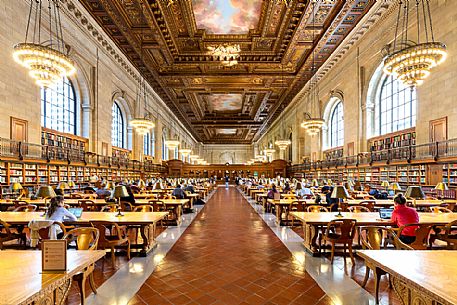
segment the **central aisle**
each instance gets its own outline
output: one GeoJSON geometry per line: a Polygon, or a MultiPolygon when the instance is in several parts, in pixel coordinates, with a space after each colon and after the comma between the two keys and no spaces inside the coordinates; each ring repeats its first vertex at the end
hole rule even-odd
{"type": "Polygon", "coordinates": [[[231,187],[229,189],[219,188],[192,224],[184,233],[129,304],[307,304],[333,304],[330,300],[306,271],[298,263],[294,264],[292,255],[282,243],[267,226],[235,188],[231,187]]]}

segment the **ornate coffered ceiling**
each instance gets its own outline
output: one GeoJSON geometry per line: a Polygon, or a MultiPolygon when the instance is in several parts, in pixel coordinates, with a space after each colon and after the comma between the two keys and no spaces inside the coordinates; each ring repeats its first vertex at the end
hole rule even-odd
{"type": "Polygon", "coordinates": [[[170,5],[168,0],[79,0],[112,39],[149,82],[159,95],[195,137],[204,143],[232,143],[247,144],[258,138],[260,129],[271,123],[313,75],[311,53],[315,47],[315,67],[320,67],[374,4],[375,0],[325,0],[321,1],[293,0],[288,7],[273,0],[177,0],[170,5]],[[238,44],[241,50],[237,65],[228,67],[221,64],[220,59],[212,55],[208,49],[224,44],[238,44]]]}

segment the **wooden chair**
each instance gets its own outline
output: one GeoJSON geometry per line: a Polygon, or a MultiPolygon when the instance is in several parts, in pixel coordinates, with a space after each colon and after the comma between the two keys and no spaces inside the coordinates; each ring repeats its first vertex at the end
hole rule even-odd
{"type": "Polygon", "coordinates": [[[22,200],[15,199],[17,200],[14,200],[14,206],[9,206],[7,210],[9,211],[13,211],[19,207],[26,206],[30,204],[26,201],[22,200]]]}
{"type": "Polygon", "coordinates": [[[134,207],[133,206],[130,202],[125,201],[121,201],[120,203],[121,207],[121,210],[126,212],[130,212],[133,211],[134,207]]]}
{"type": "Polygon", "coordinates": [[[117,212],[118,208],[118,205],[116,204],[108,204],[106,205],[101,208],[101,212],[117,212]]]}
{"type": "Polygon", "coordinates": [[[126,233],[126,231],[121,229],[117,224],[113,222],[103,221],[92,221],[91,225],[99,230],[100,236],[99,234],[98,247],[100,249],[111,249],[112,266],[115,267],[115,248],[126,247],[127,256],[130,261],[130,242],[126,233]]]}
{"type": "Polygon", "coordinates": [[[50,236],[50,231],[53,225],[54,226],[59,226],[61,233],[59,233],[64,235],[62,236],[65,236],[67,228],[65,227],[63,223],[55,221],[53,224],[47,227],[42,228],[38,230],[37,231],[39,238],[38,245],[37,243],[37,248],[41,249],[41,241],[50,239],[49,234],[50,236]]]}
{"type": "Polygon", "coordinates": [[[329,212],[329,211],[326,207],[317,205],[311,205],[306,208],[307,212],[311,212],[315,213],[322,212],[329,212]]]}
{"type": "MultiPolygon", "coordinates": [[[[343,255],[346,263],[346,247],[348,248],[352,263],[355,264],[355,260],[353,255],[352,246],[353,240],[355,235],[356,219],[336,219],[331,221],[327,225],[325,232],[323,236],[323,242],[331,242],[331,263],[333,263],[335,248],[335,244],[343,244],[343,255]]],[[[320,244],[321,249],[322,244],[320,244]]]]}
{"type": "MultiPolygon", "coordinates": [[[[443,227],[439,227],[438,232],[435,234],[430,235],[430,240],[431,244],[434,240],[439,240],[445,242],[446,244],[446,249],[455,250],[457,250],[457,220],[454,220],[443,227]]],[[[436,230],[435,227],[434,230],[436,230]]]]}
{"type": "MultiPolygon", "coordinates": [[[[99,238],[99,229],[92,227],[78,227],[67,232],[63,238],[67,240],[69,244],[76,241],[77,250],[96,250],[99,238]]],[[[87,278],[89,278],[89,284],[92,291],[96,294],[97,292],[93,274],[95,264],[91,264],[91,265],[87,267],[81,272],[73,276],[73,280],[77,282],[79,287],[80,297],[81,304],[84,305],[86,296],[85,285],[87,278]]]]}
{"type": "Polygon", "coordinates": [[[33,212],[37,210],[37,206],[35,205],[29,204],[27,205],[23,205],[19,206],[12,211],[14,212],[33,212]]]}
{"type": "Polygon", "coordinates": [[[370,212],[370,209],[368,207],[362,206],[350,206],[348,209],[349,212],[355,213],[370,212]]]}
{"type": "Polygon", "coordinates": [[[149,205],[143,205],[135,206],[133,210],[133,212],[152,212],[154,211],[153,206],[148,204],[149,205]]]}
{"type": "Polygon", "coordinates": [[[80,199],[82,200],[78,200],[78,206],[84,210],[82,211],[93,211],[94,209],[95,204],[94,201],[86,199],[80,199]]]}
{"type": "Polygon", "coordinates": [[[437,206],[433,206],[435,207],[430,207],[431,212],[436,213],[453,213],[453,211],[445,207],[437,206]]]}
{"type": "MultiPolygon", "coordinates": [[[[10,225],[4,221],[0,220],[0,250],[4,250],[5,246],[4,243],[7,242],[11,241],[18,240],[19,244],[25,247],[26,243],[26,234],[21,232],[14,232],[10,229],[10,225]]],[[[5,247],[11,247],[9,245],[5,247]]]]}
{"type": "Polygon", "coordinates": [[[408,227],[416,227],[415,234],[416,234],[416,238],[414,242],[408,245],[409,246],[415,250],[424,250],[429,249],[429,235],[433,225],[429,224],[416,224],[412,223],[414,224],[407,224],[399,228],[396,234],[400,237],[403,230],[408,227]]]}

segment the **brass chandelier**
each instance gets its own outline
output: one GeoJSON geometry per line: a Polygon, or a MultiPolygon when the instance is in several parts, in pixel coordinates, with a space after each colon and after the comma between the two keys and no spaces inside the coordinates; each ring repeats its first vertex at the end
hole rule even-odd
{"type": "MultiPolygon", "coordinates": [[[[315,47],[311,53],[312,59],[311,72],[313,77],[315,78],[314,81],[310,80],[310,89],[308,92],[308,101],[310,102],[311,106],[316,105],[320,110],[319,101],[319,92],[317,86],[317,80],[315,75],[317,70],[315,64],[315,47]]],[[[304,120],[301,124],[301,127],[305,129],[307,133],[311,136],[318,134],[325,124],[325,121],[319,117],[314,118],[307,112],[305,112],[305,116],[304,120]]],[[[312,10],[313,18],[312,23],[314,29],[315,20],[314,15],[315,17],[315,2],[313,2],[312,10]]],[[[314,30],[312,33],[312,40],[314,44],[314,30]]]]}
{"type": "Polygon", "coordinates": [[[75,73],[76,69],[73,61],[68,55],[68,50],[63,38],[63,33],[61,23],[59,4],[60,0],[47,0],[47,6],[49,13],[49,36],[47,40],[43,40],[45,35],[41,31],[42,21],[46,22],[42,16],[42,8],[44,0],[37,0],[35,1],[30,1],[30,6],[25,38],[24,43],[19,43],[14,46],[13,57],[16,62],[29,70],[29,75],[34,79],[36,84],[42,87],[51,87],[59,81],[65,76],[69,76],[75,73]],[[32,22],[32,15],[36,16],[32,22]]]}
{"type": "Polygon", "coordinates": [[[421,85],[430,74],[431,69],[442,63],[446,59],[447,53],[445,44],[441,42],[436,42],[434,38],[430,8],[428,0],[415,0],[415,8],[410,10],[410,4],[411,0],[400,0],[396,24],[395,35],[393,43],[383,49],[385,57],[383,70],[387,75],[392,75],[408,86],[412,87],[421,85]],[[416,19],[417,26],[416,41],[412,41],[408,32],[409,22],[412,19],[416,19]],[[416,10],[410,15],[410,12],[416,10]]]}

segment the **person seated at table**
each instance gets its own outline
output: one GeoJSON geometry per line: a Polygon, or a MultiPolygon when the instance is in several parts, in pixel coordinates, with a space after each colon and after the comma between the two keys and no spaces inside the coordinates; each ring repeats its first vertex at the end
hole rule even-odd
{"type": "Polygon", "coordinates": [[[291,190],[291,188],[289,182],[285,182],[284,188],[283,189],[283,193],[288,194],[291,190]]]}
{"type": "Polygon", "coordinates": [[[98,188],[96,192],[97,198],[103,199],[110,196],[111,195],[111,191],[107,189],[103,188],[106,186],[104,185],[103,185],[99,188],[98,188]]]}
{"type": "Polygon", "coordinates": [[[296,189],[295,193],[297,197],[301,198],[309,196],[313,196],[312,190],[305,186],[303,186],[301,182],[297,182],[296,184],[295,191],[296,189]]]}
{"type": "Polygon", "coordinates": [[[337,211],[338,209],[339,198],[331,198],[331,195],[333,191],[333,187],[329,187],[324,193],[325,194],[327,207],[331,208],[331,211],[337,211]]]}
{"type": "Polygon", "coordinates": [[[272,184],[272,188],[268,191],[267,196],[268,199],[274,199],[275,195],[275,194],[279,193],[277,189],[276,190],[276,185],[274,184],[272,184]]]}
{"type": "Polygon", "coordinates": [[[179,183],[174,190],[173,189],[172,196],[173,196],[177,199],[183,199],[185,198],[185,194],[179,183]]]}
{"type": "Polygon", "coordinates": [[[195,190],[192,184],[193,183],[189,183],[185,188],[184,190],[193,194],[195,193],[195,190]]]}
{"type": "Polygon", "coordinates": [[[265,187],[262,182],[259,182],[258,187],[257,185],[257,189],[264,189],[265,187]]]}
{"type": "MultiPolygon", "coordinates": [[[[59,195],[55,197],[51,198],[49,207],[48,208],[46,214],[46,218],[47,220],[51,220],[59,222],[63,222],[67,220],[73,221],[77,221],[77,217],[68,211],[64,206],[64,197],[59,195]]],[[[63,236],[63,232],[61,230],[60,226],[55,225],[57,232],[57,238],[60,238],[59,239],[63,236]]]]}
{"type": "MultiPolygon", "coordinates": [[[[394,201],[395,206],[391,217],[391,221],[395,223],[397,227],[400,227],[407,224],[415,223],[419,223],[419,216],[417,212],[414,208],[408,207],[406,205],[406,199],[401,192],[395,196],[394,201]]],[[[410,244],[414,242],[416,238],[415,232],[417,227],[412,226],[404,228],[401,233],[399,238],[402,242],[406,244],[410,244]]]]}

